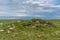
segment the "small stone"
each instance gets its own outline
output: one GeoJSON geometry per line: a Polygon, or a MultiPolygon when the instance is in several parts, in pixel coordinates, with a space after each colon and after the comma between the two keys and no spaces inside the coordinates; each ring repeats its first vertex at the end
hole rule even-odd
{"type": "Polygon", "coordinates": [[[12,32],[8,30],[7,32],[9,33],[12,32]]]}
{"type": "Polygon", "coordinates": [[[32,28],[35,28],[37,26],[32,26],[32,28]]]}
{"type": "Polygon", "coordinates": [[[0,30],[0,32],[3,32],[5,30],[0,30]]]}
{"type": "Polygon", "coordinates": [[[15,28],[11,27],[8,29],[12,30],[15,28]]]}

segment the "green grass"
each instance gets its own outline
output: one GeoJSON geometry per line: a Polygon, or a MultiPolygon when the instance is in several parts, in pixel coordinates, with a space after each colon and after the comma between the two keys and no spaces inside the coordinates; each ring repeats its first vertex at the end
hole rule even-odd
{"type": "Polygon", "coordinates": [[[15,26],[15,28],[12,32],[8,33],[7,32],[7,31],[0,32],[0,40],[60,40],[60,19],[59,21],[57,20],[50,20],[50,22],[51,22],[57,27],[35,27],[37,28],[25,27],[21,26],[21,23],[22,22],[30,22],[27,20],[0,20],[0,23],[4,23],[2,24],[0,24],[0,30],[3,29],[5,30],[9,28],[8,26],[11,26],[13,23],[15,26]],[[21,22],[17,22],[17,21],[21,21],[21,22]]]}

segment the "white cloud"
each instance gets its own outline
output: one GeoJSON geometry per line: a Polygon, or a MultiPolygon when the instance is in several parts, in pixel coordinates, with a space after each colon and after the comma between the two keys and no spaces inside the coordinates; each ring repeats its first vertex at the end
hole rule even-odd
{"type": "Polygon", "coordinates": [[[43,6],[46,5],[51,5],[53,2],[53,0],[29,0],[25,2],[27,3],[38,4],[43,6]]]}
{"type": "MultiPolygon", "coordinates": [[[[31,10],[33,12],[38,12],[36,13],[41,12],[49,12],[50,13],[60,9],[60,5],[56,5],[54,4],[54,0],[29,0],[24,3],[31,4],[29,5],[28,6],[29,9],[30,7],[29,12],[31,10]],[[34,10],[32,7],[32,6],[34,6],[34,10]],[[34,4],[35,5],[37,6],[35,8],[34,4]]],[[[27,9],[27,8],[26,7],[26,9],[27,9]]]]}
{"type": "Polygon", "coordinates": [[[17,14],[14,16],[30,16],[30,15],[23,13],[19,13],[21,14],[17,14]]]}
{"type": "Polygon", "coordinates": [[[55,7],[60,8],[60,5],[55,5],[54,0],[34,0],[36,1],[32,0],[28,0],[27,2],[26,0],[26,3],[37,4],[41,6],[48,7],[55,7]]]}

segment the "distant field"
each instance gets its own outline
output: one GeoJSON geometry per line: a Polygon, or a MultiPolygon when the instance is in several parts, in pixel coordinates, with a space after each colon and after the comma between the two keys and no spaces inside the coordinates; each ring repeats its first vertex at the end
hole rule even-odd
{"type": "Polygon", "coordinates": [[[35,27],[35,28],[31,28],[31,27],[23,27],[23,26],[21,26],[21,24],[22,22],[26,22],[27,24],[28,22],[30,23],[28,20],[0,20],[0,40],[60,40],[60,20],[48,20],[49,22],[52,22],[55,25],[55,27],[35,27]],[[13,26],[13,28],[10,28],[11,27],[13,26]],[[10,28],[10,29],[9,28],[10,28]],[[10,29],[11,29],[11,30],[10,29]]]}

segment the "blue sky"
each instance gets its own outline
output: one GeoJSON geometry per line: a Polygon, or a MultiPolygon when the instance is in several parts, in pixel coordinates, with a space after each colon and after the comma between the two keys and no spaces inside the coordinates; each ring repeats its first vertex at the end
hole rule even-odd
{"type": "Polygon", "coordinates": [[[20,16],[18,17],[26,16],[30,16],[43,18],[52,19],[60,19],[60,0],[0,0],[0,16],[20,16]]]}

